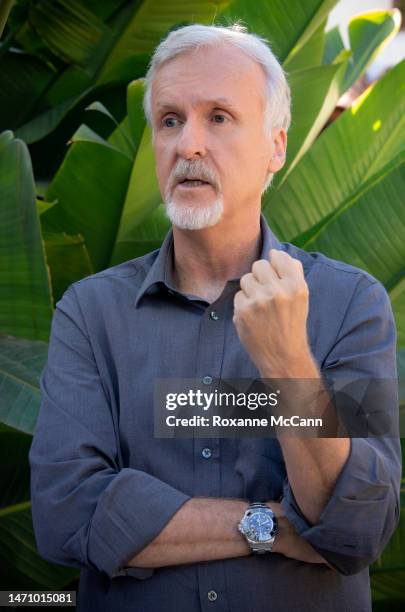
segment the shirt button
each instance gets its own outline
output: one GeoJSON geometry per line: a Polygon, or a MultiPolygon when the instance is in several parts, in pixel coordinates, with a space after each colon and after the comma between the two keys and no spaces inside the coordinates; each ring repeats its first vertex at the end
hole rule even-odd
{"type": "Polygon", "coordinates": [[[214,590],[210,590],[207,594],[208,600],[214,602],[212,601],[216,601],[218,596],[216,592],[214,590]]]}
{"type": "Polygon", "coordinates": [[[208,459],[212,456],[212,452],[210,448],[204,448],[201,453],[203,458],[208,459]]]}
{"type": "Polygon", "coordinates": [[[219,317],[216,311],[211,311],[210,314],[210,318],[213,320],[217,321],[219,318],[219,317]]]}
{"type": "Polygon", "coordinates": [[[212,383],[212,377],[208,375],[204,376],[202,380],[203,384],[208,385],[212,383]]]}

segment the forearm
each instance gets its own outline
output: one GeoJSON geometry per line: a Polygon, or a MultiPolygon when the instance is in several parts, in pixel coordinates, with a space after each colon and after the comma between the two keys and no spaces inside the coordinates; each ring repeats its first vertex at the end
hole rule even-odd
{"type": "Polygon", "coordinates": [[[192,498],[184,504],[169,522],[154,541],[132,559],[128,565],[136,567],[156,567],[229,558],[243,556],[250,554],[250,549],[245,540],[238,530],[237,526],[248,504],[244,500],[230,499],[202,498],[192,498]]]}
{"type": "Polygon", "coordinates": [[[288,478],[298,505],[308,522],[316,524],[331,495],[339,475],[350,454],[350,438],[336,437],[341,434],[339,419],[328,391],[324,386],[318,367],[309,351],[305,351],[297,356],[296,361],[284,362],[284,364],[269,364],[260,372],[263,378],[275,378],[280,379],[285,399],[283,406],[283,412],[306,417],[322,419],[321,436],[331,435],[331,437],[316,437],[316,431],[313,437],[305,437],[301,434],[293,435],[281,433],[278,437],[282,450],[288,478]]]}
{"type": "Polygon", "coordinates": [[[309,523],[316,524],[333,491],[337,479],[350,453],[350,438],[311,438],[285,437],[279,439],[286,464],[288,479],[296,500],[302,512],[309,523]]]}
{"type": "MultiPolygon", "coordinates": [[[[135,567],[145,567],[150,568],[223,559],[251,555],[251,549],[238,529],[238,525],[248,505],[246,501],[230,499],[194,498],[184,504],[172,518],[156,539],[143,550],[131,559],[128,565],[135,567]]],[[[324,559],[302,538],[297,534],[285,516],[280,504],[276,502],[268,502],[278,518],[279,528],[272,551],[309,563],[325,563],[324,559]]]]}

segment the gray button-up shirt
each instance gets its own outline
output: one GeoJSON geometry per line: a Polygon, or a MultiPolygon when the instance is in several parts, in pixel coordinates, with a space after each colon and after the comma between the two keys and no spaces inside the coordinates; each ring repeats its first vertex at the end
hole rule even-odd
{"type": "MultiPolygon", "coordinates": [[[[41,376],[42,403],[30,452],[32,513],[39,554],[53,562],[81,568],[77,609],[87,612],[159,611],[278,612],[371,611],[368,565],[380,554],[398,522],[401,460],[398,438],[353,438],[349,457],[317,525],[310,525],[301,513],[288,482],[281,448],[276,438],[160,439],[153,436],[153,391],[155,378],[259,378],[259,373],[241,344],[232,321],[234,293],[239,289],[239,279],[228,280],[220,297],[212,304],[197,296],[177,292],[173,283],[173,236],[170,230],[159,250],[102,271],[72,284],[57,304],[53,319],[47,364],[41,376]],[[147,570],[126,567],[127,562],[157,536],[174,513],[193,495],[254,500],[281,500],[286,514],[298,530],[336,569],[296,561],[277,553],[147,570]]],[[[268,259],[269,248],[283,249],[302,262],[310,293],[308,334],[311,350],[321,371],[339,376],[395,377],[395,329],[388,296],[380,283],[361,270],[277,240],[261,214],[262,258],[268,259]]]]}

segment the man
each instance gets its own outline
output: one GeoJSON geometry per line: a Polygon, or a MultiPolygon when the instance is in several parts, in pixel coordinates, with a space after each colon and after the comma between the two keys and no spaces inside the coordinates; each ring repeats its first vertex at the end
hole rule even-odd
{"type": "Polygon", "coordinates": [[[58,302],[53,321],[47,366],[41,377],[42,405],[30,453],[33,521],[40,554],[53,562],[82,568],[78,597],[80,610],[166,610],[288,611],[371,610],[368,567],[383,550],[398,522],[400,466],[399,441],[395,438],[303,437],[162,439],[153,436],[153,381],[163,378],[196,378],[211,391],[218,378],[321,379],[321,375],[395,377],[395,330],[387,293],[375,279],[361,270],[277,241],[261,212],[261,194],[284,163],[289,122],[289,90],[281,67],[265,43],[239,27],[223,28],[194,25],[172,32],[156,51],[146,81],[145,110],[152,127],[158,181],[172,227],[159,250],[75,282],[58,302]],[[265,538],[254,540],[245,523],[253,516],[272,527],[265,538]]]}

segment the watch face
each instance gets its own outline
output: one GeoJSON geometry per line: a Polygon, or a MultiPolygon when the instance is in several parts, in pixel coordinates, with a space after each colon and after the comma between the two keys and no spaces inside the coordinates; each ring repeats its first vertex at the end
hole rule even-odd
{"type": "Polygon", "coordinates": [[[276,525],[273,519],[270,511],[262,510],[251,511],[247,518],[248,537],[257,542],[265,542],[270,540],[274,535],[276,531],[276,525]]]}

